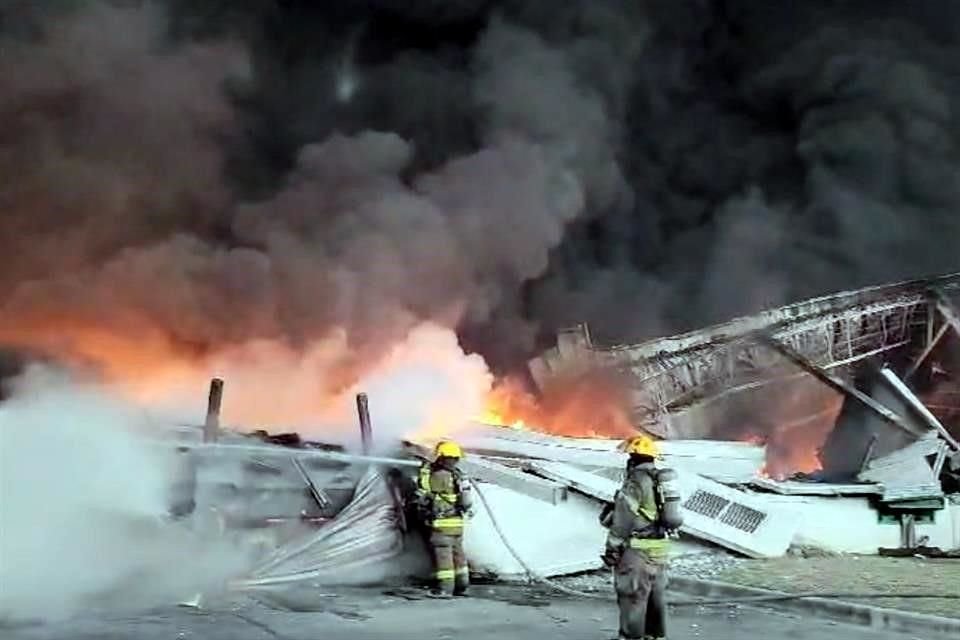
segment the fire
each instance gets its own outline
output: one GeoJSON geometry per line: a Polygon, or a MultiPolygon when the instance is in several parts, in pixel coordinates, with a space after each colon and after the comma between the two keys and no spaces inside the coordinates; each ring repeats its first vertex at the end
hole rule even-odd
{"type": "Polygon", "coordinates": [[[830,390],[811,384],[806,385],[796,384],[783,393],[776,394],[775,402],[771,401],[764,412],[752,412],[748,420],[749,426],[739,440],[766,446],[766,463],[760,473],[767,477],[783,480],[799,473],[812,473],[822,469],[819,452],[835,423],[843,404],[842,397],[830,390]]]}
{"type": "MultiPolygon", "coordinates": [[[[474,416],[473,420],[486,425],[502,427],[518,430],[526,430],[528,427],[525,421],[520,419],[511,421],[504,415],[493,409],[487,407],[481,415],[474,416]]],[[[492,392],[490,395],[494,395],[492,392]]]]}
{"type": "Polygon", "coordinates": [[[563,436],[619,438],[635,434],[636,430],[630,421],[628,397],[625,386],[611,376],[598,372],[589,373],[553,380],[542,391],[539,397],[534,396],[518,379],[509,378],[494,386],[487,396],[484,411],[475,418],[478,422],[518,429],[526,429],[563,436]]]}
{"type": "Polygon", "coordinates": [[[225,378],[222,424],[247,429],[257,428],[297,430],[310,437],[355,436],[354,394],[362,390],[370,396],[372,418],[380,438],[454,435],[472,421],[567,436],[619,438],[634,434],[626,388],[611,376],[595,372],[555,379],[537,397],[517,379],[509,378],[497,383],[480,356],[463,354],[454,332],[439,325],[421,325],[382,353],[371,354],[370,358],[356,358],[356,347],[343,331],[296,347],[278,340],[255,340],[204,348],[179,343],[161,330],[139,325],[99,326],[49,317],[43,322],[0,326],[0,343],[41,353],[100,380],[124,397],[146,408],[160,422],[196,423],[202,420],[208,382],[213,376],[225,378]]]}
{"type": "Polygon", "coordinates": [[[0,330],[0,344],[15,346],[51,357],[75,372],[103,383],[113,392],[147,409],[157,422],[199,423],[206,407],[206,390],[211,377],[222,377],[226,381],[222,411],[222,424],[245,429],[296,430],[307,436],[335,440],[356,435],[355,394],[361,390],[368,393],[377,434],[383,442],[433,428],[447,430],[452,425],[465,424],[470,415],[482,410],[493,379],[481,357],[462,353],[454,333],[439,325],[421,324],[387,350],[366,360],[360,370],[354,366],[356,349],[342,332],[295,347],[277,340],[257,340],[201,351],[180,348],[158,332],[144,331],[140,336],[64,323],[55,328],[51,322],[48,330],[0,330]]]}

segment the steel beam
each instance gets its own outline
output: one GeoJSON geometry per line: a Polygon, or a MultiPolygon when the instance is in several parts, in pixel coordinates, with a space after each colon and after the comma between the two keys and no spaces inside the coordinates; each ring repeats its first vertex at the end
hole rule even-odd
{"type": "Polygon", "coordinates": [[[915,437],[919,437],[923,435],[917,433],[898,415],[852,385],[828,373],[788,346],[768,334],[759,334],[757,337],[760,342],[774,350],[828,386],[847,397],[855,400],[889,423],[898,427],[915,437]]]}

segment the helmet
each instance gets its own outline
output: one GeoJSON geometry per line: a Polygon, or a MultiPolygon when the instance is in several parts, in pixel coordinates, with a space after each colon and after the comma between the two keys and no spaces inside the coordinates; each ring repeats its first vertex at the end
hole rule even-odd
{"type": "Polygon", "coordinates": [[[450,441],[439,441],[436,446],[434,453],[437,458],[444,457],[458,459],[462,458],[463,454],[461,448],[457,443],[450,441]]]}
{"type": "Polygon", "coordinates": [[[644,455],[652,457],[660,457],[660,451],[657,442],[648,436],[644,435],[640,435],[626,439],[618,446],[618,450],[629,454],[644,455]]]}

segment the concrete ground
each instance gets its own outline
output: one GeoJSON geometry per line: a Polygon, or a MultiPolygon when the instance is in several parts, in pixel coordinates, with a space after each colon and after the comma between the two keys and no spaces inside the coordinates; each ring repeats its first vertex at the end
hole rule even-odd
{"type": "Polygon", "coordinates": [[[894,597],[903,593],[960,594],[960,559],[884,558],[886,557],[845,555],[813,558],[782,558],[741,562],[716,574],[714,579],[732,583],[787,592],[822,592],[889,593],[892,597],[850,601],[871,605],[951,617],[960,617],[960,599],[911,599],[894,597]]]}
{"type": "MultiPolygon", "coordinates": [[[[401,590],[388,596],[381,589],[291,594],[256,600],[248,599],[211,603],[203,610],[169,607],[135,615],[100,614],[90,613],[68,622],[44,625],[0,627],[0,636],[7,640],[311,640],[477,640],[493,638],[500,640],[604,640],[616,636],[616,608],[613,601],[557,598],[523,589],[477,587],[473,598],[444,601],[423,598],[414,590],[401,590]]],[[[717,607],[706,608],[680,607],[674,613],[670,637],[674,640],[771,640],[906,640],[904,636],[798,618],[756,609],[717,607]]]]}

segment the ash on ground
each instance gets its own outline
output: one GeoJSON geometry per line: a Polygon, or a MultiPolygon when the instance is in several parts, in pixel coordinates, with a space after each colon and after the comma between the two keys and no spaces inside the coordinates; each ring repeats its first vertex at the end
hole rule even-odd
{"type": "MultiPolygon", "coordinates": [[[[671,575],[700,579],[713,579],[721,573],[751,560],[722,552],[689,554],[673,558],[669,565],[669,571],[671,575]]],[[[554,581],[568,588],[587,593],[610,590],[612,582],[611,572],[607,569],[592,572],[557,578],[554,581]]]]}
{"type": "Polygon", "coordinates": [[[719,551],[712,553],[699,553],[680,556],[670,561],[670,574],[699,579],[713,579],[722,572],[744,563],[750,562],[750,559],[719,551]]]}

